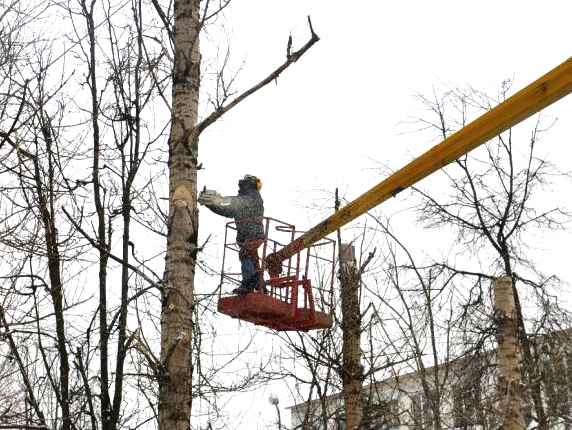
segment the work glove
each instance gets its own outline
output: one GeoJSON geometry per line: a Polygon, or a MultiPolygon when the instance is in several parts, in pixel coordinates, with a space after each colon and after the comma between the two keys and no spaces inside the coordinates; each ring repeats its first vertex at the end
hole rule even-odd
{"type": "Polygon", "coordinates": [[[214,190],[207,190],[206,188],[201,191],[201,192],[198,197],[198,203],[202,205],[216,205],[221,203],[223,199],[223,198],[219,193],[214,190]]]}

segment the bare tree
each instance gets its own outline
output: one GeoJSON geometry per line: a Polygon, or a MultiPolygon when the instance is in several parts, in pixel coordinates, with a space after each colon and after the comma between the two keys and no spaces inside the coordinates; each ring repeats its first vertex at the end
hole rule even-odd
{"type": "Polygon", "coordinates": [[[518,343],[516,317],[514,298],[512,291],[512,279],[507,277],[495,279],[494,288],[494,298],[498,331],[498,387],[499,399],[497,413],[501,419],[502,427],[508,429],[526,429],[522,405],[523,405],[521,368],[521,355],[518,343]]]}
{"type": "MultiPolygon", "coordinates": [[[[16,89],[2,117],[2,202],[5,209],[2,228],[2,258],[10,263],[2,268],[4,281],[2,323],[6,331],[11,354],[17,358],[19,376],[26,393],[27,424],[63,428],[120,428],[130,421],[135,427],[147,410],[124,402],[126,379],[141,377],[132,373],[128,353],[142,335],[139,329],[129,330],[129,306],[146,294],[151,296],[161,280],[135,257],[135,245],[131,238],[133,214],[142,208],[143,193],[150,181],[137,176],[140,166],[158,141],[156,135],[145,139],[147,107],[161,89],[150,68],[152,50],[143,50],[142,40],[144,31],[141,2],[135,2],[135,8],[104,7],[98,2],[79,1],[57,4],[53,8],[26,15],[52,19],[70,23],[73,31],[64,35],[72,44],[62,49],[58,39],[45,38],[33,45],[23,45],[21,58],[10,65],[9,82],[16,89]],[[116,14],[120,11],[130,11],[135,25],[123,36],[117,36],[116,14]],[[107,296],[110,260],[119,271],[119,295],[107,296]],[[99,298],[93,307],[90,274],[93,266],[98,267],[95,278],[99,288],[99,298]],[[67,64],[74,63],[83,73],[77,82],[67,64]],[[113,234],[118,226],[122,232],[118,254],[113,234]],[[107,30],[110,36],[105,45],[96,41],[107,30]],[[137,291],[138,281],[146,284],[142,291],[137,291]],[[93,232],[92,221],[98,226],[93,232]]],[[[31,22],[41,28],[43,20],[31,22]]],[[[15,418],[9,425],[20,425],[15,418]]]]}
{"type": "Polygon", "coordinates": [[[394,367],[395,374],[399,374],[403,371],[413,371],[418,379],[420,391],[403,392],[412,406],[406,414],[409,421],[422,428],[441,429],[444,424],[444,407],[450,395],[450,387],[454,378],[451,359],[460,357],[469,352],[465,350],[455,350],[453,334],[456,330],[456,320],[458,316],[455,307],[453,280],[444,270],[418,263],[415,253],[400,240],[391,230],[387,221],[372,217],[377,227],[385,236],[387,243],[385,247],[387,253],[382,276],[376,284],[375,294],[379,302],[376,309],[383,342],[396,353],[403,365],[394,367]]]}
{"type": "MultiPolygon", "coordinates": [[[[475,153],[463,157],[441,171],[448,186],[448,199],[436,197],[434,193],[416,189],[423,202],[418,208],[419,219],[427,226],[433,228],[453,227],[457,235],[456,240],[464,249],[461,254],[479,257],[464,269],[457,264],[444,263],[439,266],[461,275],[478,277],[507,276],[513,278],[512,289],[515,303],[519,342],[522,348],[527,386],[533,402],[539,428],[546,430],[548,423],[539,382],[539,376],[525,325],[525,316],[522,309],[519,290],[529,287],[528,293],[536,296],[540,304],[549,300],[554,277],[542,275],[533,259],[528,255],[527,238],[529,232],[561,229],[570,216],[561,207],[547,205],[536,198],[541,190],[546,189],[551,179],[559,174],[552,164],[537,156],[537,145],[545,129],[539,117],[527,136],[523,136],[523,130],[509,130],[491,141],[475,153]],[[527,147],[522,143],[516,144],[517,139],[528,141],[527,147]]],[[[473,113],[489,109],[499,101],[505,99],[510,89],[510,82],[503,83],[497,100],[475,90],[453,90],[431,98],[420,97],[430,114],[420,120],[424,127],[437,133],[440,138],[445,138],[456,129],[462,127],[473,113]]],[[[537,311],[541,316],[537,321],[546,321],[562,318],[562,311],[556,306],[538,306],[537,311]]],[[[542,331],[548,326],[543,323],[532,326],[533,331],[542,331]]]]}
{"type": "Polygon", "coordinates": [[[362,390],[363,368],[361,361],[361,334],[362,330],[361,317],[361,310],[359,305],[360,277],[360,268],[356,267],[355,253],[352,244],[340,244],[340,275],[342,326],[343,337],[342,356],[343,361],[342,372],[343,389],[345,409],[346,423],[348,429],[359,429],[363,418],[362,390]]]}
{"type": "MultiPolygon", "coordinates": [[[[373,282],[368,274],[371,268],[379,265],[375,250],[369,247],[372,239],[363,226],[346,230],[345,235],[352,237],[351,243],[341,245],[338,269],[339,294],[334,301],[327,300],[327,308],[331,307],[334,323],[331,329],[294,336],[285,336],[286,351],[290,351],[292,364],[297,370],[294,374],[288,371],[288,365],[282,366],[281,374],[295,382],[295,388],[292,397],[301,402],[295,413],[302,429],[317,428],[347,428],[374,429],[397,421],[392,404],[380,393],[376,384],[394,366],[398,366],[400,358],[394,353],[388,353],[386,343],[381,343],[376,334],[379,330],[380,322],[375,316],[377,298],[370,294],[368,282],[373,282]],[[354,246],[360,249],[356,257],[354,246]]],[[[324,285],[318,284],[315,289],[324,296],[324,285]]]]}
{"type": "MultiPolygon", "coordinates": [[[[289,66],[298,60],[318,39],[309,20],[311,38],[299,51],[291,51],[291,42],[287,46],[286,61],[259,83],[231,99],[229,88],[223,87],[215,110],[200,121],[198,117],[199,92],[201,84],[200,73],[200,33],[205,23],[213,13],[209,8],[211,2],[206,2],[201,9],[199,0],[174,0],[174,30],[173,34],[174,52],[171,129],[169,141],[169,190],[170,199],[165,276],[163,295],[161,345],[161,362],[164,369],[160,382],[159,413],[159,428],[164,429],[187,429],[191,412],[192,396],[191,392],[192,364],[191,349],[193,325],[192,312],[194,306],[194,275],[197,253],[199,249],[198,239],[197,181],[199,136],[211,124],[249,96],[276,79],[289,66]]],[[[158,12],[160,7],[155,2],[158,12]]]]}
{"type": "Polygon", "coordinates": [[[1,286],[0,350],[7,358],[0,361],[2,382],[25,401],[8,411],[0,409],[3,424],[24,428],[137,428],[156,421],[161,428],[189,428],[192,398],[216,399],[218,393],[243,390],[261,381],[262,373],[252,372],[229,383],[220,372],[230,363],[203,360],[213,347],[206,315],[212,310],[212,297],[194,298],[193,289],[195,265],[200,247],[197,241],[196,183],[199,133],[254,92],[277,80],[284,70],[296,62],[318,39],[309,20],[309,40],[297,51],[288,42],[285,61],[258,83],[239,94],[232,88],[225,69],[220,70],[209,102],[215,109],[202,119],[197,118],[199,93],[208,91],[201,80],[199,42],[201,33],[231,2],[174,1],[168,2],[135,0],[124,3],[84,0],[54,1],[43,6],[18,0],[0,6],[0,194],[1,226],[0,230],[1,286]],[[170,174],[169,210],[160,198],[167,167],[170,174]],[[168,246],[164,276],[158,276],[164,252],[158,244],[167,237],[168,246]],[[23,32],[32,23],[43,36],[39,39],[23,32]]]}

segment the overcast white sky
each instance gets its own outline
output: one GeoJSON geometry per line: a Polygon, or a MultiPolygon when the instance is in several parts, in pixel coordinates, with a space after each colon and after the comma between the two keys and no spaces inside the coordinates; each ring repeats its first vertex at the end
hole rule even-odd
{"type": "MultiPolygon", "coordinates": [[[[201,158],[206,168],[201,172],[200,183],[229,193],[236,191],[235,179],[250,171],[263,179],[267,212],[281,216],[303,202],[300,194],[312,189],[328,189],[347,186],[347,197],[356,196],[381,179],[363,170],[376,166],[375,160],[396,169],[428,147],[422,136],[402,133],[406,128],[401,124],[415,114],[420,105],[413,96],[419,93],[430,94],[434,86],[459,86],[470,84],[476,88],[494,93],[502,80],[515,77],[515,88],[521,88],[569,57],[572,28],[568,21],[572,6],[564,1],[548,2],[550,9],[532,1],[487,1],[461,6],[459,1],[415,2],[360,1],[351,3],[338,1],[235,1],[226,15],[225,23],[236,65],[244,62],[238,85],[244,88],[264,77],[284,60],[286,41],[290,32],[297,47],[308,39],[306,15],[310,14],[321,40],[275,84],[268,87],[239,106],[211,128],[201,141],[201,158]]],[[[560,155],[569,145],[570,118],[565,117],[572,104],[572,100],[564,100],[547,110],[548,114],[560,117],[560,123],[551,133],[551,150],[560,155]]],[[[313,221],[299,218],[293,221],[302,224],[313,221]]]]}
{"type": "MultiPolygon", "coordinates": [[[[288,35],[292,34],[296,49],[309,38],[306,16],[311,15],[315,30],[322,39],[299,62],[286,71],[278,81],[237,107],[205,133],[200,144],[200,158],[206,168],[200,172],[199,185],[217,189],[224,194],[236,193],[236,179],[248,172],[262,177],[266,214],[286,220],[305,230],[320,221],[305,210],[316,196],[340,186],[347,198],[354,198],[381,180],[383,176],[374,170],[382,162],[395,170],[436,142],[426,142],[420,134],[402,133],[408,128],[403,125],[420,107],[413,95],[431,93],[433,87],[469,85],[494,94],[502,80],[514,78],[514,89],[520,89],[572,55],[572,1],[434,1],[244,0],[235,0],[218,27],[211,29],[212,41],[219,41],[221,32],[228,34],[235,66],[244,63],[236,90],[244,89],[264,77],[284,60],[288,35]]],[[[544,140],[549,159],[565,170],[571,170],[572,100],[571,96],[546,109],[546,114],[560,119],[544,140]]],[[[236,429],[265,428],[274,419],[266,399],[270,391],[278,388],[270,388],[265,392],[245,396],[239,407],[245,411],[236,429]]],[[[560,247],[546,250],[552,268],[569,266],[570,232],[560,235],[560,247]]],[[[223,230],[223,220],[203,209],[201,215],[201,234],[217,233],[220,241],[223,230]]],[[[571,193],[566,187],[559,195],[565,205],[572,209],[571,193]]],[[[205,40],[203,57],[207,62],[214,50],[205,40]]],[[[214,243],[208,251],[215,257],[218,244],[214,243]]],[[[288,406],[288,400],[281,397],[281,405],[288,406]]],[[[569,270],[564,278],[572,281],[569,270]]]]}

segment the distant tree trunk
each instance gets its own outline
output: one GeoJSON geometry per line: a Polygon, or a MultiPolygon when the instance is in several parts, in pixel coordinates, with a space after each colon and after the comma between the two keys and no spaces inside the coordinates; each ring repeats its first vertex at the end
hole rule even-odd
{"type": "MultiPolygon", "coordinates": [[[[91,121],[93,136],[93,162],[92,166],[93,188],[93,200],[97,217],[97,240],[101,247],[99,251],[99,271],[98,276],[99,286],[99,327],[100,333],[99,344],[100,350],[99,359],[101,380],[100,389],[100,404],[101,426],[102,430],[113,430],[111,403],[109,389],[109,354],[108,345],[109,341],[107,295],[108,253],[110,249],[106,234],[106,217],[101,179],[101,168],[100,164],[103,153],[100,140],[100,129],[99,106],[101,102],[99,98],[97,64],[96,60],[97,54],[96,26],[94,18],[94,11],[95,3],[93,2],[88,6],[86,0],[81,0],[81,7],[86,22],[89,45],[89,56],[87,60],[88,82],[91,98],[91,121]]],[[[115,411],[118,417],[120,411],[115,411]]]]}
{"type": "Polygon", "coordinates": [[[494,303],[497,325],[498,350],[497,354],[498,368],[498,378],[497,393],[498,399],[497,408],[501,422],[501,428],[505,430],[518,430],[525,429],[525,422],[523,414],[522,382],[521,371],[521,354],[519,346],[518,333],[514,296],[512,289],[512,279],[508,277],[501,277],[494,280],[494,303]]]}
{"type": "Polygon", "coordinates": [[[44,230],[44,234],[50,284],[50,292],[53,304],[56,329],[56,342],[59,359],[59,387],[58,400],[60,404],[62,417],[61,430],[67,430],[71,429],[70,400],[70,368],[67,343],[64,313],[65,307],[63,284],[61,277],[62,263],[59,246],[55,206],[56,208],[55,164],[53,147],[54,143],[51,127],[49,121],[42,112],[40,117],[42,122],[41,127],[42,136],[46,146],[47,173],[41,170],[39,161],[37,157],[33,158],[34,168],[34,175],[38,205],[44,230]]]}
{"type": "Polygon", "coordinates": [[[159,383],[159,430],[189,430],[192,401],[191,388],[192,370],[191,349],[193,296],[195,261],[197,248],[198,216],[196,197],[196,181],[198,140],[196,131],[200,78],[199,30],[201,25],[199,14],[199,0],[174,0],[174,25],[175,60],[173,74],[171,131],[169,143],[170,201],[166,262],[161,321],[161,353],[162,373],[159,383]]]}
{"type": "Polygon", "coordinates": [[[363,370],[361,363],[361,350],[360,346],[361,334],[361,318],[359,300],[360,273],[356,263],[353,245],[344,243],[340,248],[340,265],[341,299],[343,342],[342,351],[343,361],[342,378],[346,420],[346,429],[355,430],[360,428],[363,416],[362,388],[363,370]]]}

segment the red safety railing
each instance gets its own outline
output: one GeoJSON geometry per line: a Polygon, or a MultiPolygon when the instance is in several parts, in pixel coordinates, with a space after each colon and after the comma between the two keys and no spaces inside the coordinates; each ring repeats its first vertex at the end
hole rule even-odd
{"type": "Polygon", "coordinates": [[[269,217],[263,219],[265,236],[259,248],[259,284],[255,293],[225,296],[241,284],[240,262],[238,256],[240,246],[233,240],[237,225],[233,221],[226,224],[222,267],[221,272],[221,287],[219,297],[219,311],[230,316],[278,330],[307,330],[331,327],[331,314],[331,306],[333,298],[333,288],[335,257],[335,242],[327,238],[292,256],[282,262],[282,270],[279,276],[270,276],[267,271],[266,256],[272,254],[294,240],[301,232],[297,231],[294,225],[269,217]],[[314,293],[311,280],[314,275],[320,278],[317,301],[314,293]]]}

